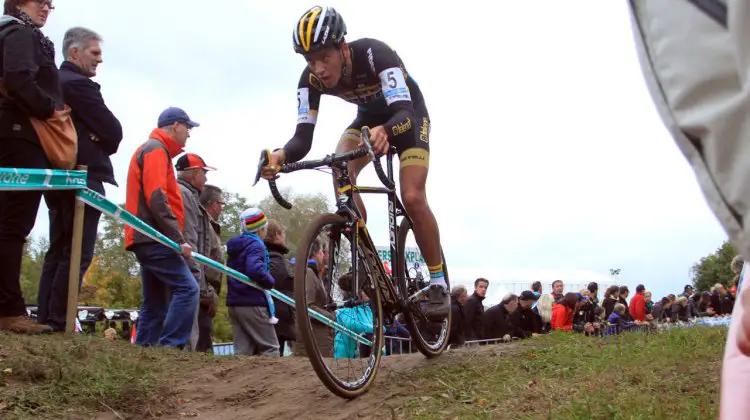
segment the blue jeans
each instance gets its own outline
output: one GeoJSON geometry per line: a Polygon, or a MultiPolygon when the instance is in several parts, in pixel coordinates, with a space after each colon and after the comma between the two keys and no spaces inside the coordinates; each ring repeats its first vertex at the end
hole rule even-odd
{"type": "MultiPolygon", "coordinates": [[[[50,191],[43,194],[49,210],[49,232],[50,244],[44,259],[37,302],[38,306],[38,322],[47,324],[58,331],[64,331],[65,327],[71,251],[73,231],[75,200],[76,191],[50,191]]],[[[85,206],[84,215],[79,280],[78,285],[80,291],[82,279],[93,258],[101,212],[90,206],[85,206]]],[[[88,179],[87,187],[103,195],[105,191],[102,182],[94,179],[88,179]]]]}
{"type": "Polygon", "coordinates": [[[158,345],[183,348],[189,340],[199,302],[199,286],[183,257],[178,252],[159,243],[137,244],[131,248],[141,266],[143,301],[137,324],[136,344],[144,346],[158,345]]]}

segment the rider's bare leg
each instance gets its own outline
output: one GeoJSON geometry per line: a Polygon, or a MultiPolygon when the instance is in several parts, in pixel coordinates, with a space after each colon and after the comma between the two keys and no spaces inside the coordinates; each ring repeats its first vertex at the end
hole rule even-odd
{"type": "Polygon", "coordinates": [[[417,244],[430,270],[431,276],[431,284],[437,284],[446,287],[443,272],[439,230],[435,217],[428,203],[426,195],[426,183],[428,172],[428,154],[424,149],[415,148],[406,150],[401,156],[400,177],[400,192],[405,207],[412,220],[412,227],[417,244]]]}
{"type": "MultiPolygon", "coordinates": [[[[336,149],[336,153],[344,153],[358,148],[360,140],[361,133],[359,130],[347,129],[340,139],[336,149]]],[[[357,185],[357,176],[361,171],[370,161],[370,157],[366,156],[348,162],[348,172],[353,185],[357,185]]],[[[359,193],[354,190],[353,197],[355,202],[358,207],[365,222],[366,222],[367,218],[366,210],[359,193]]],[[[334,182],[334,191],[337,196],[336,176],[334,172],[333,184],[334,182]]]]}

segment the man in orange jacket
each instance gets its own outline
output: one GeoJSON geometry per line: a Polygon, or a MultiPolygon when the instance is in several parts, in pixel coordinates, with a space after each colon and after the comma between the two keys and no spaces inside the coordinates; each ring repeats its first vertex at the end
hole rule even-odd
{"type": "Polygon", "coordinates": [[[645,285],[639,284],[636,288],[636,292],[633,297],[632,297],[628,306],[630,314],[634,321],[642,322],[646,322],[646,307],[644,294],[645,290],[645,285]]]}
{"type": "Polygon", "coordinates": [[[136,344],[145,346],[162,345],[182,349],[188,342],[199,301],[199,287],[189,268],[188,260],[192,265],[192,249],[184,237],[184,208],[181,194],[170,160],[182,152],[192,128],[200,126],[181,109],[170,107],[158,117],[158,127],[152,131],[149,139],[137,149],[131,160],[128,172],[126,199],[126,210],[181,246],[181,253],[159,243],[129,226],[125,227],[125,248],[134,253],[142,269],[143,304],[139,314],[137,329],[136,344]]]}

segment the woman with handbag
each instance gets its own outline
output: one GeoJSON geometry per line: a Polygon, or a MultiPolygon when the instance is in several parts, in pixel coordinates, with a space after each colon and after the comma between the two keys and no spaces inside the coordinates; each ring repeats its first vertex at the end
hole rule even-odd
{"type": "MultiPolygon", "coordinates": [[[[44,146],[36,127],[39,122],[45,123],[64,113],[65,108],[60,87],[53,43],[41,31],[53,7],[50,0],[4,0],[4,14],[0,19],[0,61],[2,82],[0,100],[0,168],[55,168],[50,160],[48,148],[44,146]]],[[[51,332],[51,328],[40,324],[26,316],[26,309],[20,286],[20,274],[24,243],[34,225],[42,195],[41,191],[7,191],[0,191],[0,279],[0,330],[31,334],[51,332]]]]}

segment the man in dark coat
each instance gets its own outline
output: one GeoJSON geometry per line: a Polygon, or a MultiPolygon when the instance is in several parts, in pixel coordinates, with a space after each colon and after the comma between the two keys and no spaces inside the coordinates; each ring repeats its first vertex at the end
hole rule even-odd
{"type": "MultiPolygon", "coordinates": [[[[87,187],[105,196],[104,182],[117,186],[110,158],[118,149],[123,136],[121,123],[108,108],[100,92],[100,86],[92,80],[102,59],[101,37],[89,29],[77,27],[67,30],[63,42],[63,55],[65,60],[60,67],[60,79],[64,100],[72,109],[71,115],[78,135],[78,146],[77,165],[87,165],[88,173],[87,187]]],[[[49,233],[50,245],[45,257],[39,285],[38,306],[38,320],[58,331],[64,331],[66,322],[66,309],[75,199],[75,191],[46,191],[44,196],[49,212],[49,233]]],[[[79,285],[93,258],[100,216],[100,212],[92,207],[86,206],[84,213],[79,285]]]]}
{"type": "MultiPolygon", "coordinates": [[[[277,220],[269,220],[266,236],[264,242],[269,252],[270,266],[269,272],[276,282],[276,289],[288,296],[294,296],[294,279],[293,275],[290,271],[285,256],[289,251],[285,244],[285,229],[277,220]]],[[[292,348],[292,342],[296,341],[295,325],[296,315],[295,308],[274,298],[276,316],[279,320],[275,327],[276,332],[279,343],[279,348],[280,356],[283,356],[285,342],[292,348]]]]}

